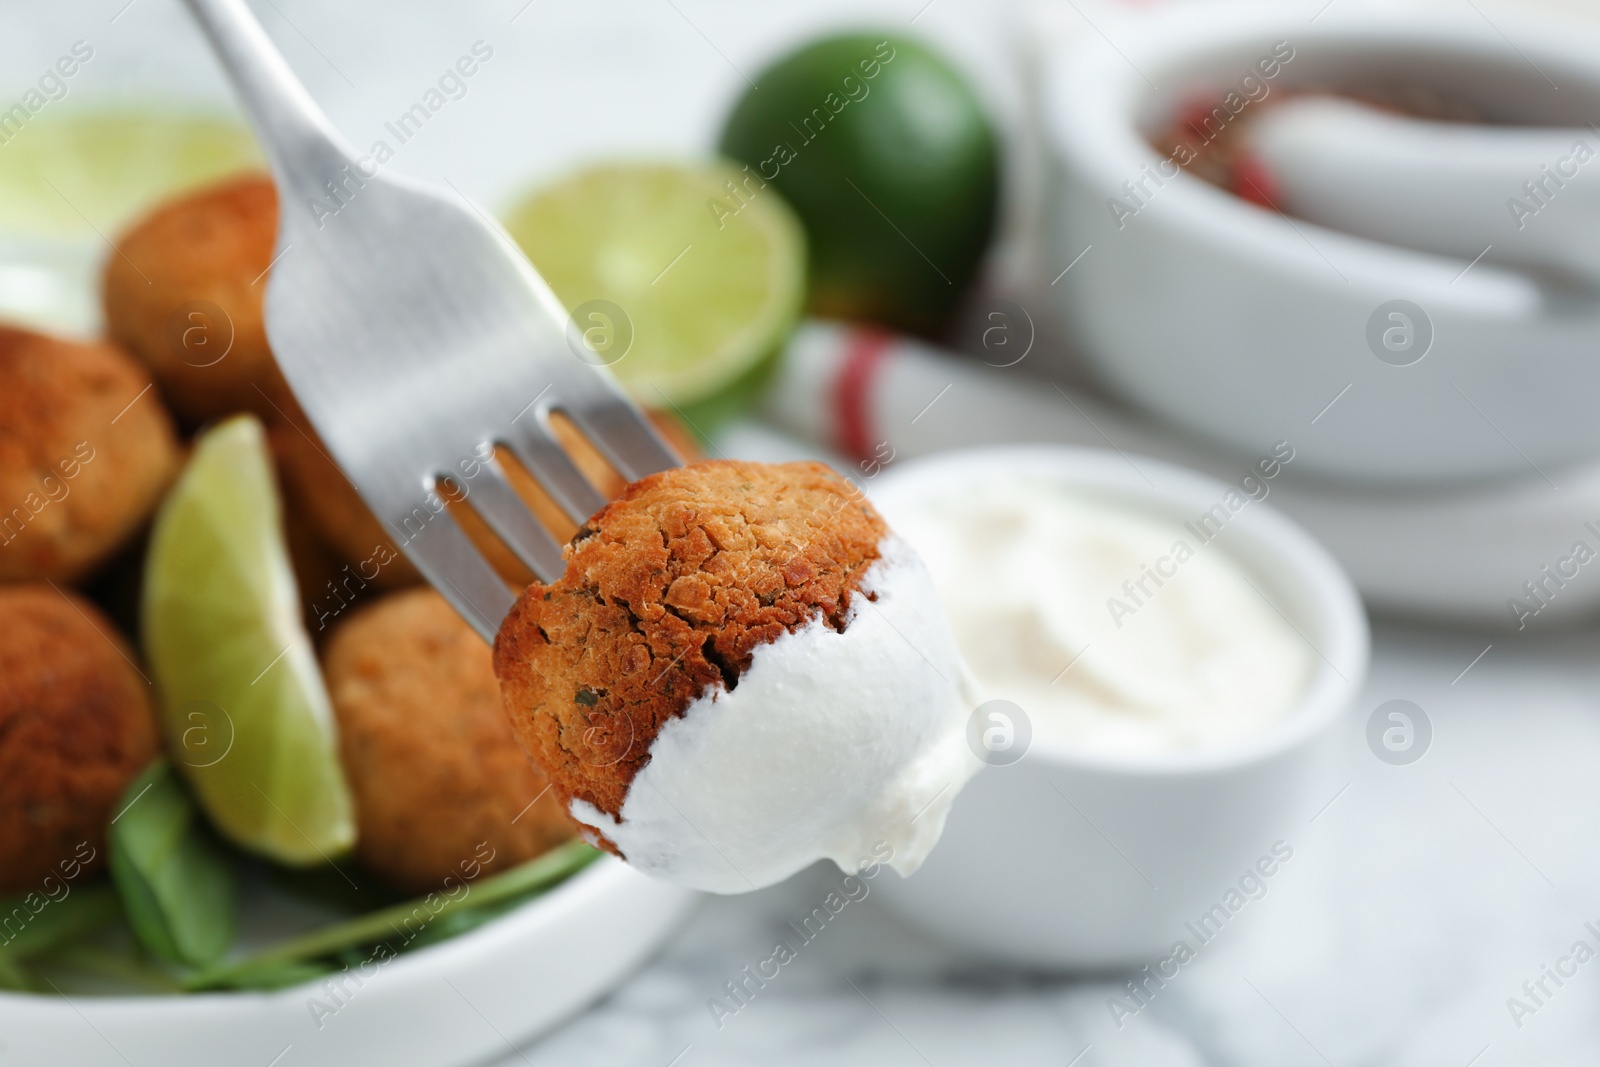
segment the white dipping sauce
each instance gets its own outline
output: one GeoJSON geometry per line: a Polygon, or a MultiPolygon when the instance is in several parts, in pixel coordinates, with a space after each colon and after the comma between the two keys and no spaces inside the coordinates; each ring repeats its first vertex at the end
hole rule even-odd
{"type": "Polygon", "coordinates": [[[1211,747],[1260,732],[1282,717],[1300,698],[1311,678],[1314,652],[1265,596],[1266,590],[1221,544],[1202,539],[1209,531],[1038,479],[1000,476],[988,484],[902,501],[885,516],[924,560],[984,699],[1006,699],[1023,708],[1035,734],[1099,753],[1147,753],[1211,747]]]}

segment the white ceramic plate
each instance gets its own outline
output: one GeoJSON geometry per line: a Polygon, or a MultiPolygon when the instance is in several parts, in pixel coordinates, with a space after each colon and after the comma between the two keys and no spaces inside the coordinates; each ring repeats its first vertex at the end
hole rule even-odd
{"type": "Polygon", "coordinates": [[[455,1067],[513,1053],[512,1046],[553,1025],[611,988],[680,927],[700,894],[650,879],[606,856],[545,895],[491,923],[439,944],[391,960],[368,979],[347,972],[337,1000],[325,989],[330,980],[268,993],[228,993],[175,996],[106,997],[0,994],[0,1066],[9,1067],[215,1067],[226,1064],[248,1067],[348,1067],[352,1064],[404,1064],[408,1067],[455,1067]]]}

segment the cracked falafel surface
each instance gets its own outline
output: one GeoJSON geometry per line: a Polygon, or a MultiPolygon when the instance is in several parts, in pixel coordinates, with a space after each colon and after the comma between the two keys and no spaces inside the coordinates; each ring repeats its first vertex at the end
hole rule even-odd
{"type": "Polygon", "coordinates": [[[757,649],[819,617],[833,629],[843,629],[853,596],[878,553],[888,527],[851,483],[821,463],[766,464],[715,460],[660,472],[634,483],[581,527],[564,551],[567,568],[557,583],[529,585],[503,623],[495,644],[495,665],[507,713],[526,751],[549,777],[565,811],[577,797],[616,817],[659,729],[711,688],[734,689],[757,649]]]}

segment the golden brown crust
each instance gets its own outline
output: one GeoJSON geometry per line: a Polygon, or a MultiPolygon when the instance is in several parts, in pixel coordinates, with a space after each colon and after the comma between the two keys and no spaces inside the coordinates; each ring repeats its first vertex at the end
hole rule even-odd
{"type": "Polygon", "coordinates": [[[177,472],[179,449],[171,418],[153,390],[146,370],[114,345],[73,342],[0,325],[0,581],[33,580],[76,581],[106,559],[146,520],[177,472]]]}
{"type": "Polygon", "coordinates": [[[659,729],[713,685],[735,686],[756,648],[819,617],[835,628],[843,627],[852,594],[878,553],[887,528],[868,502],[841,477],[818,462],[771,465],[730,461],[707,461],[643,478],[589,520],[566,549],[567,571],[553,586],[532,585],[522,594],[499,632],[494,655],[506,709],[524,746],[552,781],[564,811],[575,797],[615,816],[659,729]]]}
{"type": "Polygon", "coordinates": [[[326,677],[340,728],[341,759],[354,794],[358,825],[358,853],[364,865],[400,889],[419,892],[439,888],[449,875],[461,880],[475,860],[488,873],[526,861],[570,837],[570,830],[542,775],[528,760],[503,714],[489,647],[431,588],[393,593],[355,612],[336,628],[326,650],[326,677]]]}
{"type": "Polygon", "coordinates": [[[295,406],[267,344],[262,315],[262,301],[276,237],[278,211],[275,187],[266,175],[248,174],[190,193],[160,206],[117,240],[118,253],[108,258],[103,281],[103,298],[108,331],[150,367],[176,413],[193,424],[245,409],[268,419],[295,406]],[[207,306],[221,309],[228,322],[217,323],[207,306]],[[226,355],[213,361],[220,345],[226,347],[226,355]],[[226,346],[231,324],[231,348],[226,346]]]}
{"type": "Polygon", "coordinates": [[[38,891],[46,875],[62,876],[71,862],[93,854],[92,869],[104,859],[104,829],[121,794],[157,753],[157,735],[150,687],[131,664],[131,653],[111,622],[86,600],[39,583],[0,587],[0,807],[0,893],[38,891]]]}

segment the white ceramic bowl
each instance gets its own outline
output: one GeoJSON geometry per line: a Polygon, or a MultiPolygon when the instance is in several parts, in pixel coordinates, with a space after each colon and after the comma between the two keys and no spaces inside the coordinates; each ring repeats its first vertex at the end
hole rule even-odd
{"type": "MultiPolygon", "coordinates": [[[[987,957],[1052,968],[1092,968],[1159,961],[1180,938],[1194,946],[1197,938],[1186,927],[1211,912],[1265,856],[1276,874],[1315,811],[1338,789],[1330,769],[1338,754],[1337,730],[1365,678],[1370,645],[1366,618],[1353,587],[1335,562],[1308,535],[1265,503],[1250,503],[1233,517],[1213,549],[1231,552],[1319,655],[1302,701],[1269,730],[1234,744],[1188,752],[1117,756],[1091,755],[1038,734],[1015,765],[986,767],[968,784],[954,806],[939,844],[915,876],[882,883],[883,899],[918,925],[987,957]]],[[[1229,486],[1157,461],[1095,450],[1017,445],[944,453],[893,467],[871,485],[872,498],[892,526],[898,508],[954,485],[988,483],[1017,475],[1116,500],[1151,514],[1188,520],[1219,501],[1229,486]]]]}
{"type": "MultiPolygon", "coordinates": [[[[1499,121],[1582,127],[1600,112],[1600,53],[1593,28],[1540,22],[1529,11],[1491,24],[1469,6],[1437,12],[1340,0],[1313,22],[1302,8],[1199,4],[1106,14],[1098,33],[1082,28],[1045,48],[1039,64],[1040,121],[1053,158],[1046,203],[1051,271],[1083,257],[1048,290],[1057,322],[1108,388],[1139,407],[1253,456],[1285,438],[1297,449],[1296,469],[1362,482],[1411,483],[1521,474],[1600,454],[1600,421],[1593,417],[1593,397],[1600,394],[1600,296],[1588,282],[1557,283],[1495,264],[1494,253],[1475,265],[1341,233],[1255,206],[1172,166],[1144,138],[1163,129],[1183,102],[1238,92],[1240,119],[1291,87],[1407,82],[1455,94],[1499,121]],[[1370,323],[1394,324],[1379,308],[1398,299],[1422,308],[1408,352],[1380,359],[1368,338],[1370,323]]],[[[1484,212],[1507,212],[1499,201],[1481,205],[1484,212]]]]}
{"type": "Polygon", "coordinates": [[[348,978],[342,1007],[317,983],[269,993],[226,993],[157,997],[109,997],[0,994],[0,1062],[10,1067],[127,1067],[131,1064],[171,1067],[214,1067],[224,1064],[294,1067],[347,1067],[352,1064],[403,1064],[409,1067],[456,1067],[514,1054],[512,1047],[584,1006],[627,976],[681,925],[699,894],[649,879],[606,856],[544,896],[479,929],[392,960],[362,983],[348,978]],[[332,1015],[313,1011],[312,997],[338,1009],[332,1015]]]}

